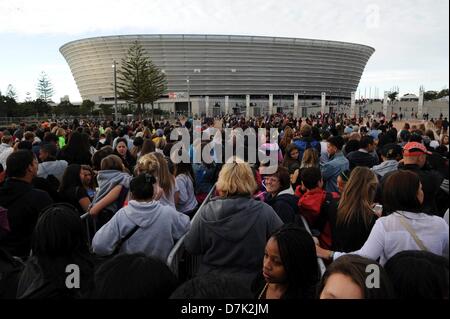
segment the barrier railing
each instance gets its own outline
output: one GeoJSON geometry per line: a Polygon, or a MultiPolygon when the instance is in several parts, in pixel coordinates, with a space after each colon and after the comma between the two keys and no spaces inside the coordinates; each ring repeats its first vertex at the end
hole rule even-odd
{"type": "MultiPolygon", "coordinates": [[[[317,260],[320,269],[321,275],[322,277],[326,270],[326,267],[322,259],[318,257],[317,260]]],[[[306,220],[303,216],[300,216],[303,224],[305,228],[311,235],[312,237],[312,234],[308,224],[306,220]]]]}
{"type": "MultiPolygon", "coordinates": [[[[200,256],[192,255],[185,250],[184,241],[186,235],[183,235],[177,242],[170,252],[166,262],[169,267],[172,271],[178,278],[182,275],[186,276],[186,280],[187,279],[194,277],[197,272],[200,262],[200,256]],[[183,263],[185,268],[183,270],[185,274],[181,274],[180,268],[183,263]]],[[[200,214],[206,204],[208,203],[215,193],[215,186],[212,188],[192,219],[191,223],[195,220],[196,216],[200,214]]]]}

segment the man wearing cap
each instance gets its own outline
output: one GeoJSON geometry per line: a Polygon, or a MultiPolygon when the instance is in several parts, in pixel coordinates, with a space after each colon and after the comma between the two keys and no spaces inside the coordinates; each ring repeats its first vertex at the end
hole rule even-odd
{"type": "MultiPolygon", "coordinates": [[[[403,163],[399,163],[398,170],[408,170],[414,172],[419,176],[424,194],[423,212],[437,215],[438,211],[435,198],[438,193],[443,180],[443,179],[437,171],[426,168],[427,156],[431,154],[422,143],[414,142],[410,142],[404,146],[403,153],[404,158],[403,163]]],[[[385,180],[392,172],[385,175],[380,183],[383,185],[385,180]]]]}

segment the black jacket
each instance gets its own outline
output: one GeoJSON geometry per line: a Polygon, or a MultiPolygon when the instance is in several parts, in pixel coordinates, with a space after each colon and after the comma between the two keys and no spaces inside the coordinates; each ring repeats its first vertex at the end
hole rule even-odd
{"type": "Polygon", "coordinates": [[[353,151],[355,152],[350,152],[347,156],[348,161],[349,159],[350,169],[352,169],[359,166],[362,167],[366,167],[371,168],[376,165],[378,165],[378,159],[372,155],[371,154],[359,151],[353,151]]]}
{"type": "Polygon", "coordinates": [[[40,190],[34,189],[32,185],[25,182],[14,179],[8,179],[0,189],[0,205],[8,210],[8,218],[11,232],[4,237],[0,242],[0,246],[5,249],[14,256],[25,257],[29,255],[31,244],[31,237],[39,215],[42,209],[53,203],[49,195],[45,192],[40,190]]]}
{"type": "MultiPolygon", "coordinates": [[[[419,176],[422,186],[424,194],[423,213],[436,214],[438,213],[438,211],[435,199],[440,189],[440,187],[443,181],[443,177],[436,171],[431,169],[422,169],[417,165],[408,165],[400,164],[397,170],[406,170],[414,172],[419,176]]],[[[380,183],[382,188],[387,177],[396,171],[388,173],[384,176],[380,183]]]]}
{"type": "Polygon", "coordinates": [[[288,194],[282,194],[276,196],[273,198],[268,197],[267,202],[274,210],[280,218],[285,224],[296,223],[297,221],[296,216],[300,215],[299,214],[298,202],[299,198],[294,195],[288,194]]]}

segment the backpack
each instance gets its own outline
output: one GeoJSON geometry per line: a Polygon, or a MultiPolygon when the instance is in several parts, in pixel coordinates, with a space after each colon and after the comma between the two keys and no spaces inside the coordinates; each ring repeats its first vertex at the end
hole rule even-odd
{"type": "Polygon", "coordinates": [[[321,210],[319,216],[315,222],[314,225],[311,225],[311,229],[313,229],[319,232],[320,233],[322,233],[324,229],[327,222],[329,222],[331,216],[336,216],[337,212],[337,202],[333,197],[332,193],[326,192],[326,195],[325,200],[321,207],[321,210]]]}
{"type": "Polygon", "coordinates": [[[19,281],[24,265],[20,259],[11,256],[7,251],[0,248],[0,299],[15,299],[16,297],[17,289],[19,281]]]}

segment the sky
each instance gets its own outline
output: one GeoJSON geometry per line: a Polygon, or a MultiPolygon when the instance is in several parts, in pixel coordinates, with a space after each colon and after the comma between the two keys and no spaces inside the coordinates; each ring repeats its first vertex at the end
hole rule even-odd
{"type": "Polygon", "coordinates": [[[377,50],[367,64],[356,96],[382,97],[384,91],[398,86],[401,95],[408,93],[418,94],[419,87],[423,85],[426,90],[441,90],[449,86],[449,0],[197,0],[21,0],[0,0],[0,91],[5,94],[8,84],[14,85],[20,101],[24,100],[28,91],[33,100],[36,96],[36,85],[41,72],[46,72],[54,87],[53,100],[57,102],[66,94],[72,102],[82,101],[69,67],[59,50],[62,45],[70,41],[89,37],[128,34],[226,34],[306,38],[352,42],[372,46],[377,50]]]}

